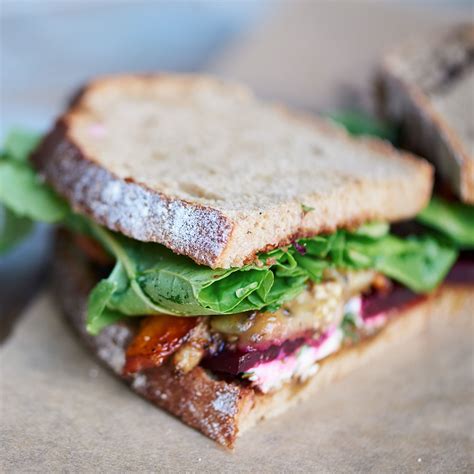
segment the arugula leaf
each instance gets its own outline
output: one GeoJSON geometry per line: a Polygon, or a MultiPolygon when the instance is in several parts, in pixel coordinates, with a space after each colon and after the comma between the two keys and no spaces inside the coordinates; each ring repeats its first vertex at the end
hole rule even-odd
{"type": "Polygon", "coordinates": [[[459,202],[448,201],[436,196],[433,196],[428,206],[417,216],[417,220],[423,224],[436,230],[445,235],[461,248],[474,248],[474,206],[470,206],[459,202]]]}
{"type": "Polygon", "coordinates": [[[26,237],[33,227],[33,224],[31,220],[18,216],[11,212],[11,210],[0,205],[0,254],[8,250],[26,237]]]}

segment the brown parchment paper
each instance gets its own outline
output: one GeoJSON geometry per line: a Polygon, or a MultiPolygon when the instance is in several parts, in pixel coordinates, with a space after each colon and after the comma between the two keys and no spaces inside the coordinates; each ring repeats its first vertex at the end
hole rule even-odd
{"type": "MultiPolygon", "coordinates": [[[[317,394],[310,400],[276,419],[262,423],[239,440],[235,452],[230,453],[137,396],[94,360],[59,315],[49,294],[45,292],[25,313],[8,342],[0,348],[0,472],[402,472],[474,472],[474,332],[472,311],[466,311],[446,325],[435,325],[429,332],[402,345],[317,394]]],[[[405,10],[372,2],[331,2],[307,1],[288,4],[264,25],[209,67],[214,72],[246,80],[263,95],[311,109],[322,109],[347,103],[362,91],[368,92],[367,78],[382,48],[405,36],[410,31],[425,30],[463,16],[447,10],[405,10]]]]}
{"type": "Polygon", "coordinates": [[[96,363],[58,313],[50,296],[46,293],[30,307],[11,339],[1,349],[1,472],[125,472],[129,471],[194,472],[453,472],[471,472],[474,468],[473,449],[474,398],[473,315],[465,313],[400,346],[317,394],[310,400],[276,419],[266,421],[244,435],[232,454],[137,396],[111,374],[96,363]]]}

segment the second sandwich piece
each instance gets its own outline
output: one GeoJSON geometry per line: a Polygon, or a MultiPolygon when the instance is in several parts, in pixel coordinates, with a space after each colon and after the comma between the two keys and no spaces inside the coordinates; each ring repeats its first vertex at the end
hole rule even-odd
{"type": "Polygon", "coordinates": [[[424,225],[448,236],[454,246],[458,247],[461,252],[458,261],[448,277],[449,281],[472,286],[474,282],[474,44],[474,23],[453,26],[411,39],[387,54],[381,65],[378,80],[379,101],[380,111],[399,128],[399,139],[400,145],[419,154],[432,162],[436,169],[436,178],[435,194],[429,206],[419,215],[418,220],[424,225]]]}

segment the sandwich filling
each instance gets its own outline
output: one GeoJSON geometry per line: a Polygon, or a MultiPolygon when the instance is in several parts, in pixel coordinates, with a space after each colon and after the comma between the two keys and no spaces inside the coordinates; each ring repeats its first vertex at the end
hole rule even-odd
{"type": "MultiPolygon", "coordinates": [[[[137,321],[135,335],[127,349],[123,372],[129,376],[170,363],[178,373],[188,372],[199,364],[218,377],[230,378],[265,392],[276,390],[290,380],[304,381],[317,371],[318,363],[344,346],[373,335],[387,324],[395,309],[414,303],[439,285],[450,271],[460,252],[474,248],[474,208],[436,199],[418,217],[425,228],[415,235],[401,236],[391,232],[389,223],[371,222],[358,227],[296,240],[288,246],[257,255],[254,261],[240,268],[214,269],[199,265],[186,256],[177,255],[161,245],[136,241],[102,227],[87,217],[75,212],[29,165],[27,157],[36,143],[35,139],[17,134],[8,142],[0,161],[0,202],[15,216],[60,224],[70,232],[75,246],[102,278],[91,292],[87,312],[87,330],[95,336],[108,326],[126,320],[137,321]]],[[[302,202],[302,213],[311,212],[302,202]]]]}

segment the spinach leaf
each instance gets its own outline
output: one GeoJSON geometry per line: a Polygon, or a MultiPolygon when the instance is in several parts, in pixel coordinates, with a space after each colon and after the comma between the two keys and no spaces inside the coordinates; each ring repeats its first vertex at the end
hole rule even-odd
{"type": "Polygon", "coordinates": [[[49,222],[57,220],[64,216],[64,212],[68,212],[66,203],[59,203],[52,190],[41,182],[28,164],[28,157],[39,142],[40,135],[20,130],[13,130],[6,138],[0,157],[0,203],[4,203],[0,207],[0,253],[8,250],[27,236],[33,228],[33,223],[31,219],[49,222]]]}
{"type": "Polygon", "coordinates": [[[101,329],[119,320],[124,318],[124,314],[113,311],[108,308],[111,297],[116,289],[115,282],[108,280],[103,280],[96,285],[89,296],[87,312],[90,316],[87,321],[87,331],[90,333],[95,335],[99,333],[101,329]]]}
{"type": "Polygon", "coordinates": [[[3,155],[12,160],[23,162],[26,162],[29,156],[38,144],[41,138],[39,134],[19,129],[11,131],[7,136],[3,148],[3,155]]]}
{"type": "Polygon", "coordinates": [[[436,230],[445,235],[461,248],[474,248],[474,207],[460,202],[448,201],[437,196],[433,196],[428,206],[417,216],[417,220],[423,224],[436,230]]]}
{"type": "Polygon", "coordinates": [[[355,235],[349,235],[346,248],[347,258],[356,266],[375,269],[389,277],[403,284],[412,290],[421,293],[430,291],[442,281],[457,258],[457,252],[453,247],[434,236],[428,235],[407,238],[403,239],[387,233],[384,237],[372,240],[362,239],[355,235]]]}
{"type": "Polygon", "coordinates": [[[28,161],[28,157],[39,141],[39,135],[23,131],[17,130],[11,132],[6,139],[0,161],[0,202],[17,216],[45,222],[56,222],[65,218],[70,212],[68,205],[45,183],[39,177],[28,161]]]}
{"type": "Polygon", "coordinates": [[[11,210],[0,205],[0,254],[5,252],[25,238],[30,232],[33,226],[32,221],[26,218],[17,216],[11,210]]]}
{"type": "Polygon", "coordinates": [[[304,254],[293,247],[275,250],[259,257],[260,263],[246,266],[240,269],[214,269],[196,264],[187,257],[176,255],[161,245],[138,242],[108,231],[91,223],[91,232],[117,259],[118,263],[107,280],[112,290],[107,296],[107,305],[89,307],[90,327],[103,327],[102,313],[106,321],[110,316],[108,311],[130,316],[161,313],[183,316],[230,314],[253,310],[273,310],[295,297],[305,289],[308,281],[321,282],[326,268],[353,269],[373,268],[398,281],[417,292],[428,292],[440,283],[456,258],[457,252],[449,245],[434,236],[411,237],[404,240],[388,233],[388,227],[377,223],[362,227],[356,232],[338,231],[334,234],[299,240],[299,246],[305,249],[304,254]]]}
{"type": "Polygon", "coordinates": [[[47,185],[41,181],[39,177],[28,164],[18,161],[3,159],[0,163],[0,201],[13,212],[18,216],[27,217],[34,220],[46,222],[57,222],[65,218],[70,212],[68,205],[47,185]]]}

